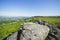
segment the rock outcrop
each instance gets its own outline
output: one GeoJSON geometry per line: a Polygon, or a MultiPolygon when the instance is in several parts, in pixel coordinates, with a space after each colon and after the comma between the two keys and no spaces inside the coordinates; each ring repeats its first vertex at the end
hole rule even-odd
{"type": "Polygon", "coordinates": [[[48,25],[48,22],[45,20],[35,20],[35,23],[37,23],[41,25],[48,25]]]}
{"type": "Polygon", "coordinates": [[[34,22],[41,25],[47,25],[49,28],[49,33],[47,39],[48,40],[60,40],[60,26],[54,27],[56,26],[50,25],[49,26],[47,21],[39,20],[41,21],[37,20],[34,22]]]}
{"type": "Polygon", "coordinates": [[[6,40],[16,40],[17,38],[17,33],[19,32],[15,32],[15,33],[8,37],[6,40]]]}
{"type": "Polygon", "coordinates": [[[45,39],[47,36],[49,32],[49,28],[46,26],[41,25],[33,23],[25,23],[22,27],[23,31],[21,37],[21,39],[19,40],[45,40],[45,39]]]}
{"type": "Polygon", "coordinates": [[[31,23],[27,23],[23,24],[21,29],[17,32],[13,34],[5,39],[3,40],[45,40],[46,36],[47,37],[49,32],[49,28],[46,26],[34,23],[30,22],[31,23]]]}
{"type": "Polygon", "coordinates": [[[48,35],[48,39],[51,40],[60,40],[60,29],[57,27],[55,27],[51,25],[48,26],[50,30],[48,35]]]}

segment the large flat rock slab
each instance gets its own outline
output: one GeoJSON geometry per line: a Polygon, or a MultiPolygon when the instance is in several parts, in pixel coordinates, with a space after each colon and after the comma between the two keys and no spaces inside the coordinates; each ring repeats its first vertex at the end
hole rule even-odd
{"type": "Polygon", "coordinates": [[[23,24],[22,28],[23,30],[20,40],[45,40],[45,39],[47,36],[49,32],[49,28],[46,26],[38,24],[33,23],[29,22],[31,23],[27,23],[23,24]]]}

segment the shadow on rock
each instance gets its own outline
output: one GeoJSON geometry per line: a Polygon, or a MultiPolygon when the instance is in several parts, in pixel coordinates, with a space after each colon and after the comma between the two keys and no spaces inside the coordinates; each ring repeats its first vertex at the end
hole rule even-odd
{"type": "Polygon", "coordinates": [[[19,30],[17,36],[17,40],[20,40],[20,37],[22,33],[22,30],[19,30]]]}

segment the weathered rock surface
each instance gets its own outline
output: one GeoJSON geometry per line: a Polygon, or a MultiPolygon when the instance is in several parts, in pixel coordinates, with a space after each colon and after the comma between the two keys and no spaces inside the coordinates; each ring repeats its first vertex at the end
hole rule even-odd
{"type": "Polygon", "coordinates": [[[23,30],[20,40],[45,40],[45,39],[47,36],[49,32],[49,28],[46,26],[41,25],[33,23],[26,23],[22,26],[23,30]]]}
{"type": "Polygon", "coordinates": [[[54,27],[56,26],[50,25],[48,25],[48,22],[43,20],[41,20],[43,21],[39,20],[34,21],[38,24],[43,25],[47,25],[49,28],[49,33],[47,38],[49,38],[46,40],[60,40],[60,26],[54,27]]]}
{"type": "Polygon", "coordinates": [[[45,20],[35,20],[35,23],[37,23],[41,25],[48,25],[48,22],[45,20]]]}
{"type": "Polygon", "coordinates": [[[48,35],[48,39],[51,40],[60,40],[60,29],[58,27],[50,26],[52,25],[48,26],[50,30],[48,35]]]}
{"type": "Polygon", "coordinates": [[[17,40],[17,36],[18,32],[16,32],[11,35],[3,39],[4,40],[17,40]]]}

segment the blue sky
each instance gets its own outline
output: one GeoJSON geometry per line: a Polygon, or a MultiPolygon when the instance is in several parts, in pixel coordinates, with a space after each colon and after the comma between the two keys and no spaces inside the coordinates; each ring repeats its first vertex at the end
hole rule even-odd
{"type": "Polygon", "coordinates": [[[60,16],[60,0],[0,0],[0,16],[60,16]]]}

